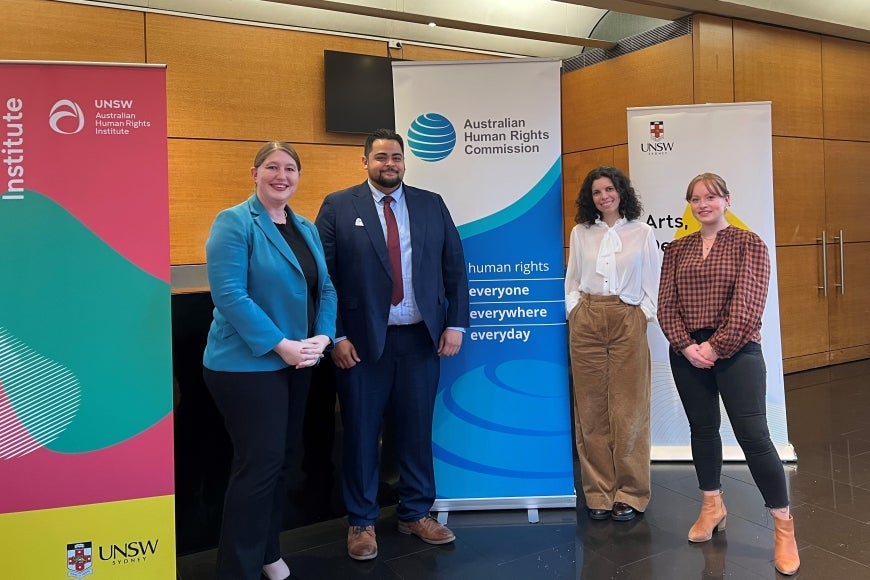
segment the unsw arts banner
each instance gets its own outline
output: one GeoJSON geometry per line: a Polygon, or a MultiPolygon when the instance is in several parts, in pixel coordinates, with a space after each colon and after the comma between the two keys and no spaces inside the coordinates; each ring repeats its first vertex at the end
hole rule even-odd
{"type": "Polygon", "coordinates": [[[111,580],[175,578],[172,430],[172,396],[165,69],[157,66],[0,62],[0,193],[0,483],[0,544],[4,555],[0,576],[20,580],[87,578],[111,580]]]}
{"type": "Polygon", "coordinates": [[[433,439],[438,498],[434,510],[559,507],[575,505],[568,383],[567,336],[565,319],[560,106],[560,61],[547,59],[446,62],[393,62],[396,130],[406,138],[406,182],[442,194],[463,239],[470,286],[471,320],[459,355],[442,361],[442,378],[436,403],[433,439]]]}
{"type": "MultiPolygon", "coordinates": [[[[767,416],[772,440],[783,460],[795,460],[794,450],[788,442],[780,333],[773,198],[771,115],[769,102],[756,102],[637,108],[627,109],[630,179],[642,198],[647,222],[654,230],[661,250],[671,241],[699,230],[700,224],[695,220],[685,199],[686,187],[692,178],[703,172],[717,173],[724,178],[731,193],[731,206],[725,216],[731,225],[753,231],[767,243],[771,261],[771,277],[762,324],[762,348],[767,368],[767,416]]],[[[668,360],[668,344],[658,325],[650,325],[648,333],[652,358],[652,415],[651,419],[652,455],[653,460],[691,459],[689,427],[673,382],[668,360]]],[[[739,460],[744,458],[722,407],[722,435],[725,459],[739,460]]]]}

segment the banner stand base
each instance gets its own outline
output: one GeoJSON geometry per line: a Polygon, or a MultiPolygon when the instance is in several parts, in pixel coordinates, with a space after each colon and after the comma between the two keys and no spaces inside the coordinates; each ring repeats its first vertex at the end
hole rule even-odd
{"type": "Polygon", "coordinates": [[[516,510],[527,509],[529,523],[538,523],[540,519],[538,509],[543,508],[576,508],[576,494],[558,496],[477,498],[449,499],[436,499],[431,510],[437,513],[437,519],[443,526],[447,523],[449,512],[454,511],[493,510],[508,509],[516,510]]]}
{"type": "MultiPolygon", "coordinates": [[[[651,449],[651,462],[664,461],[692,461],[691,450],[690,446],[671,446],[653,445],[651,449]]],[[[790,442],[783,444],[775,444],[776,449],[783,463],[792,463],[797,462],[797,456],[794,447],[790,442]]],[[[723,461],[728,461],[745,462],[745,457],[740,447],[736,445],[725,445],[723,448],[723,461]]]]}

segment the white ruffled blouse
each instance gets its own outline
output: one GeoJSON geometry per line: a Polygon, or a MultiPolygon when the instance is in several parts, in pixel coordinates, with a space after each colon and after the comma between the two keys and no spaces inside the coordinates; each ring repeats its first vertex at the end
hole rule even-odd
{"type": "Polygon", "coordinates": [[[579,301],[581,292],[596,295],[618,295],[624,303],[640,306],[649,321],[655,322],[660,274],[660,264],[659,253],[652,228],[643,222],[621,218],[611,227],[599,219],[589,227],[583,224],[576,225],[571,232],[565,284],[566,313],[570,313],[579,301]]]}

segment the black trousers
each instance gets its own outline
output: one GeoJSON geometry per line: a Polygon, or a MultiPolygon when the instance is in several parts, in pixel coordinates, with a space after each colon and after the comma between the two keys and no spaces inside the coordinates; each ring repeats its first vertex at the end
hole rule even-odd
{"type": "MultiPolygon", "coordinates": [[[[769,435],[766,414],[766,369],[760,344],[749,341],[734,357],[717,360],[711,369],[697,369],[683,356],[670,350],[670,364],[676,386],[690,425],[692,455],[700,489],[707,492],[721,489],[722,449],[719,402],[720,396],[753,478],[768,508],[781,508],[789,505],[785,476],[781,461],[769,435]]],[[[693,332],[692,337],[700,343],[709,338],[713,331],[693,332]]]]}
{"type": "Polygon", "coordinates": [[[231,472],[225,498],[217,561],[216,580],[259,580],[263,566],[281,558],[279,535],[282,530],[289,475],[300,439],[312,369],[287,368],[278,371],[260,372],[220,372],[204,369],[205,382],[224,418],[234,449],[231,472]]]}

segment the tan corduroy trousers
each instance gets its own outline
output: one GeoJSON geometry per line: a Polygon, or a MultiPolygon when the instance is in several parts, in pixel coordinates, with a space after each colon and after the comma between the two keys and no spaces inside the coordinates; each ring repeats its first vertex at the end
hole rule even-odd
{"type": "Polygon", "coordinates": [[[569,315],[570,349],[574,396],[576,445],[580,462],[582,482],[588,509],[611,509],[614,502],[623,502],[642,512],[650,500],[650,354],[646,335],[647,321],[641,308],[623,303],[618,296],[599,296],[583,294],[579,302],[569,315]]]}

